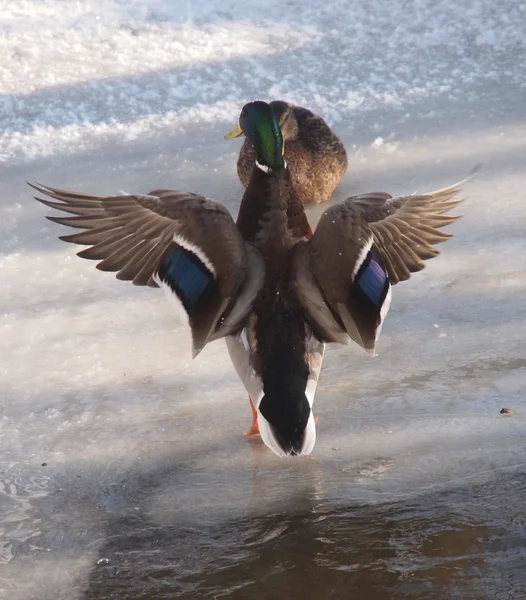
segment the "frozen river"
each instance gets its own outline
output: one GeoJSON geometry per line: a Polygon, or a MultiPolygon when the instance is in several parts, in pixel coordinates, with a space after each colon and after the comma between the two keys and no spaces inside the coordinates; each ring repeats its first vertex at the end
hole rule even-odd
{"type": "MultiPolygon", "coordinates": [[[[526,599],[526,234],[526,5],[512,0],[459,2],[333,0],[320,4],[292,1],[219,2],[16,0],[2,7],[0,87],[0,597],[12,600],[282,599],[526,599]],[[234,169],[240,142],[223,140],[246,100],[284,98],[311,108],[326,118],[349,149],[349,170],[332,201],[377,189],[395,194],[434,190],[463,178],[477,162],[484,166],[465,187],[466,201],[453,211],[464,216],[447,230],[454,234],[424,271],[397,286],[374,360],[354,346],[328,348],[316,397],[319,436],[312,457],[296,460],[277,459],[258,439],[241,436],[251,419],[246,394],[234,371],[222,341],[212,343],[192,362],[188,336],[158,290],[133,288],[75,256],[77,249],[57,240],[66,230],[43,219],[51,211],[35,202],[25,180],[96,193],[144,192],[161,187],[200,192],[222,201],[236,214],[242,193],[234,169]]],[[[314,225],[324,206],[307,212],[314,225]]]]}

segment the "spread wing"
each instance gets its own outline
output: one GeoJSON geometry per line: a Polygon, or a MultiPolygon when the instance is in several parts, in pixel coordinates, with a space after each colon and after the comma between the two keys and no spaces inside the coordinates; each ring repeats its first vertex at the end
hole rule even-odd
{"type": "Polygon", "coordinates": [[[361,209],[363,217],[368,224],[373,236],[374,244],[378,251],[386,268],[392,285],[408,279],[412,273],[424,268],[424,260],[437,256],[440,252],[432,246],[449,239],[452,235],[439,230],[461,217],[443,214],[463,201],[456,196],[461,189],[461,183],[426,194],[417,194],[392,198],[386,194],[379,193],[349,198],[345,203],[349,202],[361,209]]]}
{"type": "Polygon", "coordinates": [[[100,261],[97,265],[99,270],[116,272],[116,278],[141,286],[162,287],[188,321],[192,331],[194,356],[198,354],[207,342],[229,334],[236,330],[250,310],[252,302],[260,288],[264,272],[263,262],[257,250],[244,242],[230,214],[221,204],[196,194],[167,190],[157,190],[145,195],[98,196],[68,191],[34,184],[34,189],[52,199],[35,198],[47,206],[74,215],[66,217],[46,217],[51,221],[83,231],[59,237],[64,241],[89,246],[78,253],[80,257],[100,261]]]}
{"type": "Polygon", "coordinates": [[[431,193],[396,197],[380,192],[353,197],[328,209],[322,216],[311,240],[298,248],[295,263],[299,296],[317,334],[324,341],[343,342],[346,334],[372,355],[390,302],[392,285],[409,278],[411,273],[424,268],[424,261],[439,254],[433,245],[452,236],[439,230],[459,217],[443,214],[462,200],[455,197],[460,190],[460,183],[431,193]]]}

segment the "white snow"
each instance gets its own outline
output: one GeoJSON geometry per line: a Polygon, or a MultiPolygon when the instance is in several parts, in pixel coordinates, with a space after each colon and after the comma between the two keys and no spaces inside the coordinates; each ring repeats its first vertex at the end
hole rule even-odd
{"type": "Polygon", "coordinates": [[[526,65],[511,58],[525,51],[524,29],[517,25],[526,19],[524,4],[509,1],[505,9],[478,1],[459,18],[454,3],[417,2],[410,12],[402,3],[333,1],[313,9],[296,0],[285,7],[278,0],[258,1],[239,8],[238,3],[184,2],[80,2],[27,0],[4,3],[0,41],[1,121],[0,157],[27,157],[93,148],[109,137],[125,142],[145,134],[149,129],[177,131],[183,124],[231,119],[238,105],[248,97],[269,96],[290,99],[324,113],[329,122],[352,122],[372,109],[385,106],[408,107],[423,99],[476,97],[505,84],[525,89],[526,65]]]}
{"type": "MultiPolygon", "coordinates": [[[[218,522],[302,505],[305,498],[329,507],[393,500],[499,478],[501,487],[520,508],[525,490],[512,479],[525,468],[526,363],[524,338],[526,273],[525,188],[526,4],[512,0],[430,1],[330,0],[322,3],[267,1],[19,0],[0,2],[0,357],[0,560],[3,564],[0,593],[15,600],[79,599],[118,514],[140,514],[154,524],[218,522]],[[191,340],[158,290],[133,288],[74,255],[80,248],[57,240],[69,231],[43,219],[54,212],[35,202],[25,180],[97,193],[172,188],[202,193],[221,201],[235,214],[243,191],[234,171],[240,142],[221,139],[236,122],[243,103],[256,98],[290,100],[320,113],[335,129],[349,149],[349,170],[333,200],[378,189],[398,194],[437,189],[463,178],[476,163],[484,163],[481,172],[465,186],[466,201],[453,211],[464,217],[447,229],[456,237],[439,246],[442,253],[408,281],[396,286],[374,361],[352,346],[328,348],[316,396],[317,442],[311,459],[285,464],[242,433],[252,414],[222,341],[210,345],[192,362],[191,340]],[[516,411],[505,419],[498,413],[504,405],[516,411]]],[[[327,207],[322,205],[308,210],[313,223],[327,207]]]]}

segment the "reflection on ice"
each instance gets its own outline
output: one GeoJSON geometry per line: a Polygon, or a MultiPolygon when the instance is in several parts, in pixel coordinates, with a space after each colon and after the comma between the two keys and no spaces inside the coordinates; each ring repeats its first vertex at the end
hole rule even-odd
{"type": "Polygon", "coordinates": [[[503,556],[517,567],[524,558],[526,549],[521,531],[525,519],[511,524],[506,517],[510,508],[498,487],[506,481],[500,478],[490,485],[461,487],[447,493],[421,495],[409,502],[330,508],[313,490],[303,489],[304,496],[294,498],[290,505],[266,511],[266,516],[256,514],[214,525],[204,517],[196,522],[157,526],[139,511],[132,517],[119,517],[113,523],[107,544],[99,549],[100,556],[112,556],[112,566],[104,568],[93,567],[83,599],[91,599],[103,594],[122,599],[133,589],[135,598],[175,597],[180,598],[267,598],[274,595],[314,597],[364,597],[382,600],[394,598],[441,598],[490,598],[497,592],[519,593],[521,586],[502,579],[503,556]]]}

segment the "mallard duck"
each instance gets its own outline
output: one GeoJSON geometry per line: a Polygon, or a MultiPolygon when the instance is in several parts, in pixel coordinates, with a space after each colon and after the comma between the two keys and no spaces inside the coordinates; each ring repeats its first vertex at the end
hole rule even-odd
{"type": "Polygon", "coordinates": [[[297,456],[311,453],[317,436],[312,407],[326,342],[347,344],[352,340],[372,355],[391,301],[391,287],[425,266],[423,261],[439,254],[432,245],[451,237],[438,229],[459,218],[443,214],[460,202],[456,197],[460,184],[431,193],[394,197],[386,193],[371,193],[350,198],[325,210],[313,235],[283,155],[283,139],[276,114],[270,105],[257,100],[244,106],[238,123],[255,148],[255,167],[241,203],[237,223],[221,204],[197,194],[159,189],[144,195],[97,196],[38,185],[32,186],[51,199],[36,198],[46,206],[75,215],[67,217],[48,217],[51,221],[83,230],[60,239],[89,247],[78,253],[81,257],[100,261],[96,268],[117,273],[116,278],[142,286],[161,287],[190,325],[194,357],[211,341],[225,337],[232,361],[252,400],[262,440],[278,456],[297,456]]]}
{"type": "MultiPolygon", "coordinates": [[[[281,101],[274,101],[270,104],[279,123],[284,141],[284,157],[289,167],[290,176],[299,196],[304,204],[313,204],[325,201],[329,198],[347,170],[347,155],[343,144],[322,118],[314,114],[310,110],[281,101]]],[[[242,145],[237,164],[237,172],[242,185],[246,188],[249,184],[256,154],[251,142],[247,137],[242,145]]],[[[223,136],[228,139],[245,135],[239,125],[223,136]]]]}

